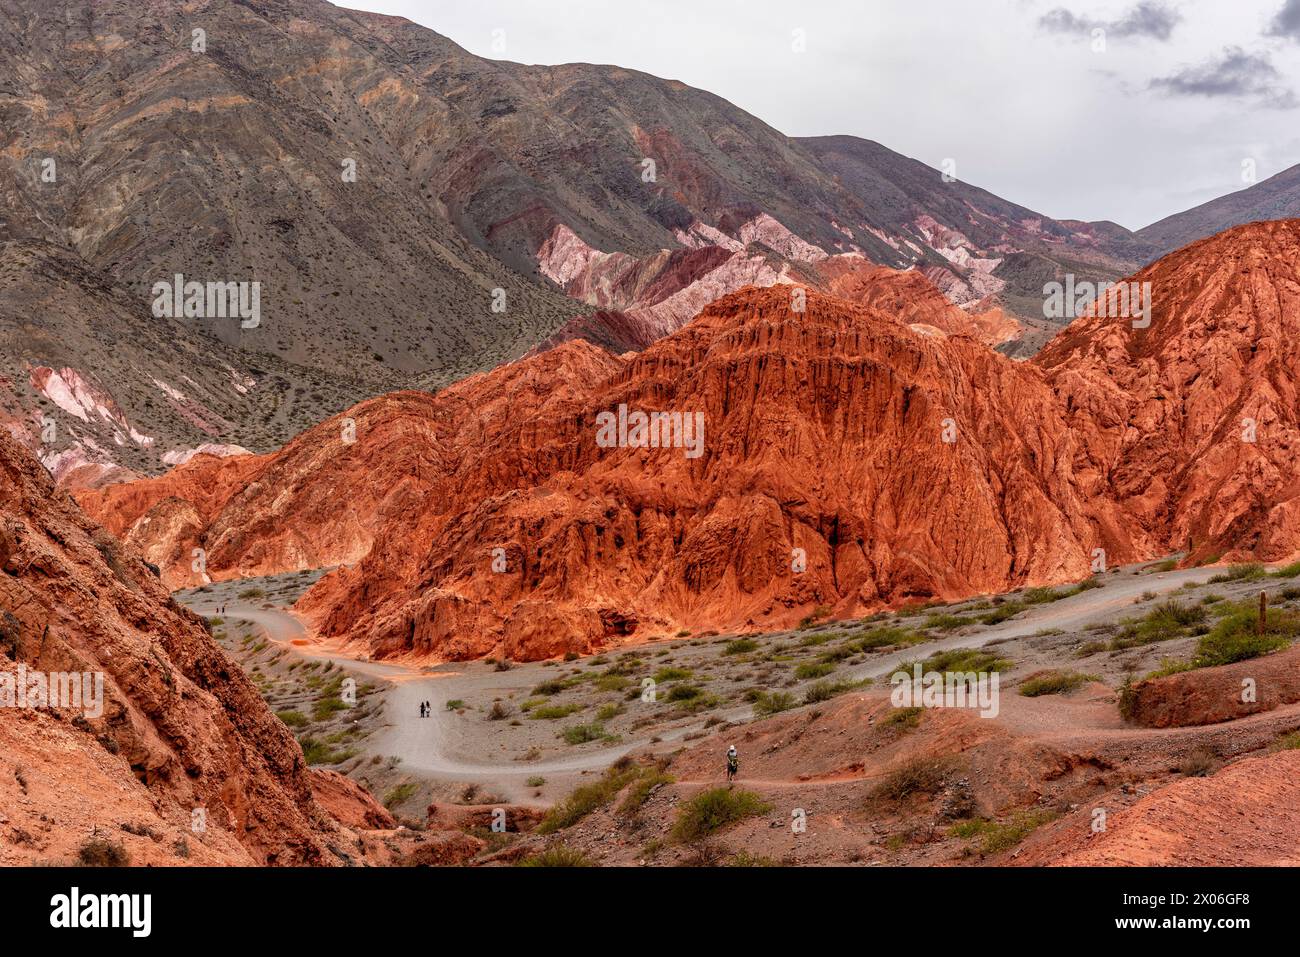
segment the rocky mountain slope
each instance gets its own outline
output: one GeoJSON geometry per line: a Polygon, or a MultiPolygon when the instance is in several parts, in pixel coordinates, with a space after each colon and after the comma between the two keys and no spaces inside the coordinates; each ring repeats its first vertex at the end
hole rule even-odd
{"type": "MultiPolygon", "coordinates": [[[[1132,237],[1107,224],[1057,223],[856,137],[791,139],[714,95],[639,72],[595,65],[529,66],[475,57],[437,33],[398,18],[341,9],[317,0],[212,0],[190,8],[166,2],[1,0],[0,13],[0,239],[24,271],[37,256],[53,286],[0,285],[1,374],[26,396],[7,397],[8,414],[27,420],[49,411],[65,434],[81,434],[67,460],[93,464],[84,478],[101,482],[121,469],[154,473],[174,454],[203,445],[239,445],[263,452],[357,398],[412,384],[433,388],[575,334],[618,348],[641,348],[684,324],[712,300],[746,285],[768,285],[849,252],[890,267],[915,267],[967,311],[1037,315],[1042,283],[1066,271],[1113,278],[1142,257],[1132,237]],[[186,280],[260,283],[261,321],[248,329],[232,319],[160,320],[151,314],[155,282],[186,280]],[[82,381],[116,426],[40,401],[33,368],[82,381]],[[108,357],[89,330],[102,307],[134,329],[108,357]],[[63,313],[50,308],[64,280],[113,303],[83,302],[63,313]],[[261,383],[247,394],[230,394],[227,368],[261,383]],[[191,383],[177,384],[176,355],[188,355],[191,383]],[[182,395],[159,399],[155,379],[182,395]],[[171,344],[158,354],[149,344],[161,336],[171,344]],[[572,316],[586,317],[549,339],[572,316]]],[[[68,447],[41,448],[47,462],[68,447]]]]}
{"type": "Polygon", "coordinates": [[[1150,245],[1157,254],[1162,255],[1235,226],[1256,222],[1300,217],[1300,164],[1249,187],[1218,198],[1189,210],[1171,216],[1138,231],[1136,235],[1141,241],[1150,245]]]}
{"type": "Polygon", "coordinates": [[[127,290],[68,250],[45,242],[0,243],[0,352],[8,366],[0,377],[0,425],[36,454],[62,485],[77,487],[163,470],[177,464],[198,448],[215,453],[275,448],[318,421],[323,410],[337,411],[366,396],[374,387],[344,375],[329,375],[267,355],[250,355],[180,321],[144,314],[127,290]]]}
{"type": "Polygon", "coordinates": [[[217,646],[199,618],[175,605],[151,569],[83,515],[26,451],[0,432],[0,670],[8,674],[102,673],[103,709],[0,706],[0,860],[10,863],[75,859],[83,843],[97,839],[121,845],[134,863],[271,864],[324,864],[340,860],[328,849],[339,828],[315,804],[302,752],[285,726],[267,709],[253,684],[217,646]]]}
{"type": "Polygon", "coordinates": [[[1132,320],[1092,314],[1077,320],[1041,351],[1033,362],[1046,372],[1082,453],[1073,467],[1091,495],[1112,496],[1129,520],[1173,550],[1188,550],[1193,560],[1240,557],[1262,560],[1285,560],[1300,550],[1300,502],[1295,485],[1295,462],[1300,443],[1300,409],[1297,405],[1300,326],[1300,219],[1245,225],[1193,244],[1140,271],[1132,281],[1150,284],[1152,310],[1150,328],[1135,328],[1132,320]]]}

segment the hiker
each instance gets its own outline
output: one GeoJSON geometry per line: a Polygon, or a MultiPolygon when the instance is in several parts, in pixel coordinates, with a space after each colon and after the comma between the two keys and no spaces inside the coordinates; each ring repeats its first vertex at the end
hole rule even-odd
{"type": "Polygon", "coordinates": [[[727,751],[727,782],[732,782],[738,772],[738,756],[736,747],[732,744],[727,751]]]}
{"type": "Polygon", "coordinates": [[[425,715],[426,709],[425,705],[422,701],[419,707],[420,713],[420,717],[423,718],[427,715],[425,715]]]}

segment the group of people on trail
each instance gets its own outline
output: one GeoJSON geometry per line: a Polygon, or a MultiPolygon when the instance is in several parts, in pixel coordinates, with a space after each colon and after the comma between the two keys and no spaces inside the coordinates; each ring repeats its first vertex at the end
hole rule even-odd
{"type": "Polygon", "coordinates": [[[423,718],[430,716],[431,712],[431,703],[426,701],[420,703],[420,717],[423,718]]]}

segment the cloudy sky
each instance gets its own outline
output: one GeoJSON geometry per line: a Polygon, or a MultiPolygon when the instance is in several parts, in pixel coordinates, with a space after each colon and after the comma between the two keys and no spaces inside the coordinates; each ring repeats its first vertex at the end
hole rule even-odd
{"type": "Polygon", "coordinates": [[[936,166],[953,157],[960,178],[1053,217],[1115,221],[1133,229],[1244,186],[1243,162],[1252,161],[1259,181],[1300,162],[1300,0],[780,0],[339,0],[342,4],[406,17],[440,32],[478,55],[535,64],[580,62],[620,64],[713,91],[790,135],[856,134],[936,166]]]}

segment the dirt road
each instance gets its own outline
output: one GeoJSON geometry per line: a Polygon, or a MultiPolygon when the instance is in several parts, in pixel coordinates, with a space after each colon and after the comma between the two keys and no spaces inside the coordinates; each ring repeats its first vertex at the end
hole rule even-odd
{"type": "MultiPolygon", "coordinates": [[[[669,748],[696,729],[695,725],[659,730],[653,743],[648,735],[607,747],[542,760],[520,761],[510,754],[496,723],[460,719],[446,704],[458,700],[483,701],[524,691],[547,675],[540,664],[519,665],[501,672],[450,664],[423,671],[396,664],[364,661],[329,652],[307,643],[303,626],[290,612],[233,598],[205,597],[191,602],[196,611],[213,616],[221,605],[225,618],[253,623],[273,640],[308,660],[331,661],[354,673],[386,682],[385,707],[387,723],[366,741],[366,753],[400,758],[404,770],[436,779],[487,784],[505,800],[524,800],[530,794],[526,779],[538,776],[571,778],[602,769],[623,754],[645,747],[669,748]],[[431,715],[420,717],[420,703],[431,702],[431,715]]],[[[1105,588],[1085,591],[1054,603],[1031,607],[1016,619],[969,634],[944,638],[924,645],[925,655],[956,647],[975,647],[995,641],[1029,636],[1045,629],[1075,630],[1097,621],[1114,621],[1143,593],[1167,594],[1189,582],[1204,582],[1214,571],[1197,569],[1140,575],[1118,574],[1107,577],[1105,588]]],[[[918,649],[910,649],[842,671],[841,681],[886,676],[917,655],[918,649]]],[[[716,715],[730,722],[751,721],[754,709],[747,704],[716,715]]]]}

